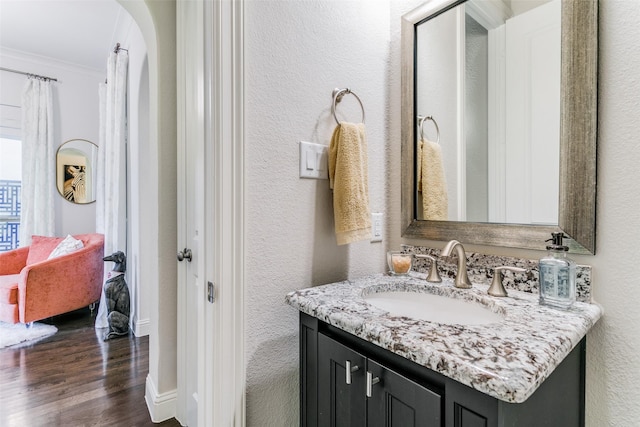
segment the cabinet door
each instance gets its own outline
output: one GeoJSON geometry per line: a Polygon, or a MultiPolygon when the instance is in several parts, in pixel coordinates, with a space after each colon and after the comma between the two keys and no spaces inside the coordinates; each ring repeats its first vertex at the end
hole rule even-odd
{"type": "Polygon", "coordinates": [[[370,387],[371,397],[368,397],[367,408],[369,427],[441,427],[441,396],[437,393],[426,388],[371,360],[368,360],[367,371],[371,376],[374,384],[370,387]]]}
{"type": "Polygon", "coordinates": [[[345,427],[366,426],[366,402],[364,393],[365,387],[365,366],[366,360],[363,356],[347,347],[322,334],[318,334],[318,426],[345,427]]]}

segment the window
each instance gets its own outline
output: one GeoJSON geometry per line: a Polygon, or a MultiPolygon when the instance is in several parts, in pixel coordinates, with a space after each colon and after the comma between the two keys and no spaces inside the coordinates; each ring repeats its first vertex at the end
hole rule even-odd
{"type": "Polygon", "coordinates": [[[6,251],[17,248],[19,243],[18,239],[20,222],[21,194],[22,162],[22,145],[20,139],[0,138],[0,252],[6,251]]]}

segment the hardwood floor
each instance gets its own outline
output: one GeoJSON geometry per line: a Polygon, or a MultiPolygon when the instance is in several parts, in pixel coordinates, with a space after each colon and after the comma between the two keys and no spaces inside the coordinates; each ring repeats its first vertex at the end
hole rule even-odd
{"type": "Polygon", "coordinates": [[[144,400],[145,382],[148,371],[148,337],[136,338],[132,333],[127,337],[120,337],[104,342],[93,326],[95,318],[90,316],[88,308],[43,321],[57,326],[59,330],[55,335],[27,347],[0,349],[0,426],[9,427],[68,426],[72,427],[91,426],[181,426],[175,419],[156,424],[152,423],[144,400]]]}

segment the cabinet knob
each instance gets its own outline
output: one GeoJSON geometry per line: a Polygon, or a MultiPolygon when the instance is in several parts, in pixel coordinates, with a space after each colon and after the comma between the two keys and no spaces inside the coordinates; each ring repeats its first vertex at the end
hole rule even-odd
{"type": "Polygon", "coordinates": [[[371,372],[367,371],[366,376],[366,397],[370,398],[371,396],[372,398],[372,393],[373,385],[378,384],[380,381],[379,377],[373,377],[373,375],[371,372]]]}
{"type": "Polygon", "coordinates": [[[352,382],[352,373],[358,371],[359,367],[356,365],[352,367],[351,365],[351,361],[347,360],[345,363],[345,368],[346,376],[345,381],[346,379],[346,384],[350,385],[352,382]]]}

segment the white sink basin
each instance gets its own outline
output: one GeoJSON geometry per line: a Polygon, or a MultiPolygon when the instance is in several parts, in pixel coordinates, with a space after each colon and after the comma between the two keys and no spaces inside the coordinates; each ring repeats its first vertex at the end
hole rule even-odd
{"type": "Polygon", "coordinates": [[[482,325],[496,323],[500,323],[503,319],[501,315],[493,312],[488,308],[478,303],[426,293],[418,292],[388,291],[371,294],[364,296],[365,301],[374,306],[388,312],[392,315],[424,320],[443,324],[460,325],[482,325]]]}

